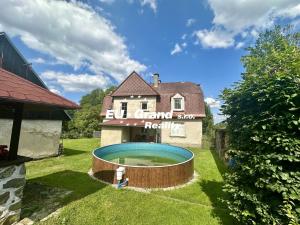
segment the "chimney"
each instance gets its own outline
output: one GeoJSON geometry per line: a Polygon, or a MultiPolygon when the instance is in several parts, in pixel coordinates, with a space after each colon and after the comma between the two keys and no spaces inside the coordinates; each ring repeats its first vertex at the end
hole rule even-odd
{"type": "Polygon", "coordinates": [[[158,86],[160,82],[159,78],[159,74],[158,73],[154,73],[153,76],[153,85],[154,87],[158,87],[158,86]]]}

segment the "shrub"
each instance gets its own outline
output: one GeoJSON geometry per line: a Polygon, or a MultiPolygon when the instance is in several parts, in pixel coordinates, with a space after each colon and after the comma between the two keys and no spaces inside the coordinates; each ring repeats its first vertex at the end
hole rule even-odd
{"type": "Polygon", "coordinates": [[[243,224],[298,224],[300,216],[300,96],[300,64],[299,33],[292,33],[289,27],[285,28],[275,27],[274,29],[266,31],[259,36],[255,46],[248,48],[249,54],[242,58],[245,70],[241,81],[236,83],[231,89],[224,89],[222,96],[225,103],[222,107],[223,113],[228,116],[227,123],[231,148],[237,150],[229,150],[229,155],[234,158],[237,163],[236,167],[226,175],[224,190],[229,193],[230,199],[225,201],[232,215],[243,224]]]}

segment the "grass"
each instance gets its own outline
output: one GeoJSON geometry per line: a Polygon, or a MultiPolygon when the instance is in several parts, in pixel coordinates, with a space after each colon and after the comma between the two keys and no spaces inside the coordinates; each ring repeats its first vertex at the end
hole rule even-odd
{"type": "Polygon", "coordinates": [[[103,184],[90,178],[87,173],[91,166],[91,151],[99,145],[99,140],[95,139],[79,139],[75,140],[65,140],[64,144],[65,148],[64,156],[35,161],[27,163],[27,186],[24,193],[23,209],[22,216],[29,216],[38,211],[43,211],[44,208],[50,208],[50,212],[62,206],[60,213],[39,224],[53,225],[58,224],[87,225],[99,224],[108,225],[112,225],[116,224],[121,225],[152,225],[156,224],[171,225],[221,225],[230,225],[235,224],[224,206],[218,198],[226,197],[222,191],[221,187],[223,182],[222,175],[225,169],[222,163],[208,150],[201,150],[197,148],[190,148],[195,154],[195,169],[199,175],[199,179],[194,183],[183,188],[167,191],[153,191],[149,193],[136,192],[132,190],[117,190],[108,185],[103,184]],[[69,192],[65,195],[55,194],[56,190],[60,193],[69,192]],[[42,190],[35,191],[37,186],[42,190]]]}

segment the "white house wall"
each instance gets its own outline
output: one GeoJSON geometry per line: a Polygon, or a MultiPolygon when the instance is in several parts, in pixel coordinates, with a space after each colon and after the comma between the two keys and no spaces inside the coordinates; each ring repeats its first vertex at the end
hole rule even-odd
{"type": "Polygon", "coordinates": [[[124,142],[128,142],[130,138],[129,136],[130,132],[129,131],[129,127],[125,127],[103,126],[101,130],[101,146],[105,146],[114,144],[118,144],[124,142]]]}
{"type": "Polygon", "coordinates": [[[127,98],[121,97],[115,97],[114,100],[113,104],[113,108],[115,111],[116,112],[120,112],[121,106],[121,102],[127,102],[128,115],[129,114],[131,115],[130,118],[134,118],[134,115],[137,110],[141,110],[141,103],[144,102],[148,102],[148,112],[155,112],[156,110],[156,97],[151,96],[138,98],[138,97],[135,96],[134,98],[126,97],[127,98]]]}
{"type": "Polygon", "coordinates": [[[162,126],[166,126],[166,123],[171,122],[184,122],[185,126],[185,137],[175,137],[171,136],[171,130],[169,129],[161,129],[161,142],[164,143],[180,146],[200,147],[202,144],[202,122],[201,118],[196,120],[187,120],[183,121],[179,120],[163,120],[162,122],[162,126]]]}

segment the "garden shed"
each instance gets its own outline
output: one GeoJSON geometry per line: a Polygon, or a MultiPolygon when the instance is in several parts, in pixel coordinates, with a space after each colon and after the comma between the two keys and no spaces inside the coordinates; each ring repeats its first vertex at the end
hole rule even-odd
{"type": "MultiPolygon", "coordinates": [[[[62,122],[66,120],[70,120],[70,118],[64,109],[58,108],[56,110],[46,111],[36,111],[28,113],[26,112],[23,113],[23,119],[21,131],[21,138],[19,148],[19,152],[23,155],[33,158],[42,158],[57,155],[59,150],[59,143],[62,127],[62,122]],[[45,147],[42,149],[38,148],[41,144],[45,147]]],[[[0,68],[1,68],[29,81],[38,86],[47,90],[49,89],[32,67],[31,63],[27,61],[11,40],[4,32],[0,32],[0,68]]],[[[7,145],[10,143],[10,135],[13,122],[12,119],[4,115],[0,120],[0,143],[7,145]]]]}
{"type": "MultiPolygon", "coordinates": [[[[19,220],[21,206],[22,194],[25,183],[25,175],[26,171],[24,162],[28,161],[31,159],[18,154],[18,153],[22,122],[24,115],[34,113],[50,113],[64,109],[76,109],[80,107],[78,105],[37,85],[6,70],[0,69],[0,118],[9,118],[13,120],[9,147],[0,143],[1,148],[0,155],[0,213],[1,217],[0,224],[12,224],[19,220]]],[[[38,148],[42,149],[44,147],[41,143],[38,148]]]]}

